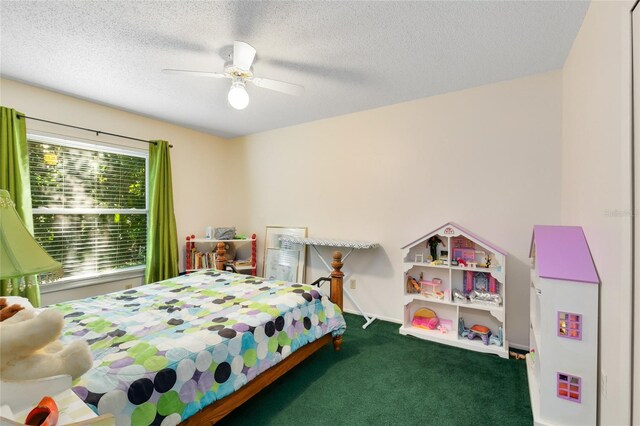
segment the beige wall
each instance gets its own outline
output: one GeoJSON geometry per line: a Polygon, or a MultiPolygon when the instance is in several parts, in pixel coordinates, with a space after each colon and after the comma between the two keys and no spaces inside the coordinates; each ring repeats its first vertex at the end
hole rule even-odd
{"type": "MultiPolygon", "coordinates": [[[[0,79],[0,104],[14,108],[30,116],[129,136],[142,139],[166,139],[174,145],[171,151],[173,174],[175,211],[181,256],[180,266],[183,270],[182,254],[185,236],[192,233],[203,235],[206,226],[224,223],[234,223],[234,211],[224,202],[230,197],[213,195],[213,191],[221,188],[214,183],[215,177],[221,177],[224,186],[235,174],[233,163],[228,161],[224,151],[229,144],[227,140],[160,121],[8,80],[0,79]]],[[[27,124],[28,131],[38,131],[102,142],[147,149],[148,144],[102,135],[98,137],[91,133],[29,120],[27,124]]],[[[43,294],[43,303],[50,303],[123,289],[126,284],[142,283],[139,279],[88,287],[83,290],[73,290],[58,294],[43,294]]]]}
{"type": "MultiPolygon", "coordinates": [[[[383,247],[371,252],[355,252],[348,263],[358,287],[353,292],[366,311],[391,320],[401,319],[401,288],[400,247],[448,220],[454,220],[501,246],[510,253],[508,268],[508,336],[512,343],[527,349],[528,343],[528,307],[527,256],[532,224],[559,222],[560,189],[561,73],[553,72],[268,132],[229,141],[148,118],[11,81],[0,79],[0,102],[36,117],[147,139],[162,138],[171,141],[176,214],[181,254],[185,234],[202,234],[205,226],[236,225],[241,232],[256,232],[262,239],[265,225],[308,225],[311,235],[379,241],[383,247]],[[209,184],[210,192],[192,188],[209,184]]],[[[43,295],[45,304],[121,289],[142,281],[129,280],[43,295]]],[[[131,146],[131,142],[31,121],[28,129],[131,146]]],[[[325,274],[317,259],[310,254],[309,278],[325,274]]],[[[263,249],[260,241],[258,253],[261,262],[263,249]]]]}
{"type": "Polygon", "coordinates": [[[562,172],[562,219],[564,224],[583,226],[601,279],[600,304],[600,420],[603,425],[630,424],[631,348],[631,169],[631,52],[630,11],[633,1],[614,2],[592,2],[563,69],[563,149],[562,172]]]}
{"type": "MultiPolygon", "coordinates": [[[[403,310],[401,301],[402,287],[401,247],[448,221],[455,221],[507,250],[508,334],[511,343],[528,349],[528,251],[533,224],[558,223],[560,218],[561,77],[560,71],[538,75],[262,133],[233,140],[232,153],[245,168],[237,174],[242,177],[246,195],[243,225],[263,235],[266,225],[308,226],[310,236],[377,241],[383,246],[377,250],[355,252],[346,264],[358,284],[353,293],[366,311],[393,320],[400,320],[403,310]]],[[[307,277],[314,278],[326,273],[312,252],[307,277]]]]}

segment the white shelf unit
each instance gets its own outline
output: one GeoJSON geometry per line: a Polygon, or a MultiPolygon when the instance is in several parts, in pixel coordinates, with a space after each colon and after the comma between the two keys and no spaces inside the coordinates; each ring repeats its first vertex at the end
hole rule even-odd
{"type": "Polygon", "coordinates": [[[401,334],[480,352],[495,354],[508,359],[508,344],[506,333],[506,252],[493,244],[454,223],[450,222],[416,240],[402,248],[403,280],[403,323],[399,330],[401,334]],[[453,299],[454,289],[467,294],[468,287],[464,285],[477,274],[484,274],[484,277],[493,277],[497,284],[497,291],[502,301],[500,305],[478,303],[467,300],[463,302],[453,299]],[[444,334],[439,330],[431,330],[412,326],[412,320],[415,312],[422,307],[432,309],[440,319],[451,325],[451,330],[444,334]],[[493,335],[498,335],[502,329],[502,345],[493,344],[485,345],[480,338],[472,340],[460,335],[459,321],[462,317],[465,327],[469,328],[476,324],[488,327],[493,335]],[[407,280],[410,276],[418,281],[421,274],[426,282],[438,277],[442,282],[440,289],[444,294],[442,298],[408,291],[407,280]],[[454,250],[457,256],[462,253],[469,258],[470,252],[479,265],[485,264],[487,254],[491,260],[490,267],[474,266],[452,265],[452,260],[457,260],[454,256],[454,250]],[[437,246],[436,253],[440,260],[446,260],[446,264],[434,264],[431,258],[431,251],[428,242],[432,236],[438,236],[442,243],[437,246]],[[445,250],[447,255],[440,257],[439,254],[445,250]]]}
{"type": "Polygon", "coordinates": [[[535,425],[597,425],[597,405],[598,303],[599,281],[582,228],[565,226],[535,226],[531,249],[530,318],[530,353],[526,356],[530,398],[535,425]]]}
{"type": "MultiPolygon", "coordinates": [[[[240,265],[237,260],[231,260],[227,262],[233,265],[238,272],[256,276],[257,273],[256,236],[254,233],[251,238],[241,239],[222,240],[202,238],[189,238],[188,242],[190,242],[197,252],[215,252],[217,243],[223,242],[227,251],[232,250],[236,258],[246,259],[240,265]],[[246,261],[250,262],[247,265],[246,261]]],[[[194,272],[203,268],[184,267],[186,273],[194,272]]],[[[185,252],[185,259],[189,254],[185,252]]]]}

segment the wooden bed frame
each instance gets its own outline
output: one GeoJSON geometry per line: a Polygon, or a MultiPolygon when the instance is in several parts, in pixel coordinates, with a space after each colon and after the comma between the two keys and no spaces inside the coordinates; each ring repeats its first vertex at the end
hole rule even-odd
{"type": "MultiPolygon", "coordinates": [[[[332,342],[335,350],[339,352],[342,342],[342,336],[333,337],[329,334],[317,340],[300,348],[278,363],[257,376],[256,378],[226,397],[213,403],[179,424],[185,426],[197,426],[210,425],[216,423],[236,408],[258,393],[305,359],[330,342],[332,342]]],[[[342,265],[342,252],[336,251],[333,255],[333,261],[331,265],[334,269],[331,273],[330,294],[330,300],[343,310],[343,279],[344,275],[341,271],[342,265]]],[[[224,243],[218,243],[216,254],[216,269],[224,270],[226,261],[224,243]]]]}

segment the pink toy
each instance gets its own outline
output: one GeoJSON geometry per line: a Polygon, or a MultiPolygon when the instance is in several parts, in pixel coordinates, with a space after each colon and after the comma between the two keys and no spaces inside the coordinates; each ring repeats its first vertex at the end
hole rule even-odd
{"type": "Polygon", "coordinates": [[[489,292],[494,294],[498,292],[497,287],[497,283],[496,279],[492,276],[490,274],[489,279],[489,292]]]}
{"type": "Polygon", "coordinates": [[[434,318],[414,318],[412,322],[412,325],[416,327],[429,329],[433,331],[437,327],[439,322],[437,317],[432,317],[434,318]]]}
{"type": "Polygon", "coordinates": [[[474,290],[473,285],[473,279],[474,273],[470,271],[466,271],[465,275],[465,279],[464,284],[465,282],[464,292],[467,294],[474,290]]]}
{"type": "Polygon", "coordinates": [[[447,332],[452,331],[453,329],[453,324],[452,320],[446,319],[439,319],[439,326],[444,327],[447,332]]]}
{"type": "Polygon", "coordinates": [[[440,286],[441,286],[442,282],[442,280],[437,278],[435,278],[431,281],[425,281],[427,280],[420,281],[422,292],[423,295],[428,296],[436,296],[437,291],[440,286]]]}
{"type": "Polygon", "coordinates": [[[461,258],[466,262],[472,262],[476,260],[475,257],[475,251],[472,249],[458,248],[454,248],[453,251],[453,258],[456,258],[456,260],[460,260],[458,259],[461,258]]]}
{"type": "Polygon", "coordinates": [[[423,328],[431,330],[435,330],[439,323],[439,319],[433,310],[426,308],[419,308],[414,315],[412,322],[413,327],[423,328]]]}

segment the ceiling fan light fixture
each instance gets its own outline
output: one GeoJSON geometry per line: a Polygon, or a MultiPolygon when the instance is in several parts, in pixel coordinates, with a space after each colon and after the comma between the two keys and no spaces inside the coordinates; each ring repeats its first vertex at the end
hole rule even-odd
{"type": "Polygon", "coordinates": [[[174,69],[163,69],[162,72],[169,74],[182,74],[219,79],[231,79],[232,81],[230,89],[227,96],[230,106],[238,110],[243,110],[248,106],[250,99],[246,89],[247,81],[258,87],[294,96],[301,96],[304,92],[304,87],[296,84],[271,79],[267,78],[255,77],[253,73],[253,69],[252,65],[255,59],[256,50],[247,43],[239,41],[234,41],[233,49],[229,55],[229,60],[224,64],[223,72],[214,72],[174,69]]]}
{"type": "Polygon", "coordinates": [[[249,96],[246,90],[244,81],[240,80],[234,80],[229,91],[228,96],[228,101],[230,105],[234,108],[238,110],[243,110],[248,106],[249,102],[249,96]]]}

